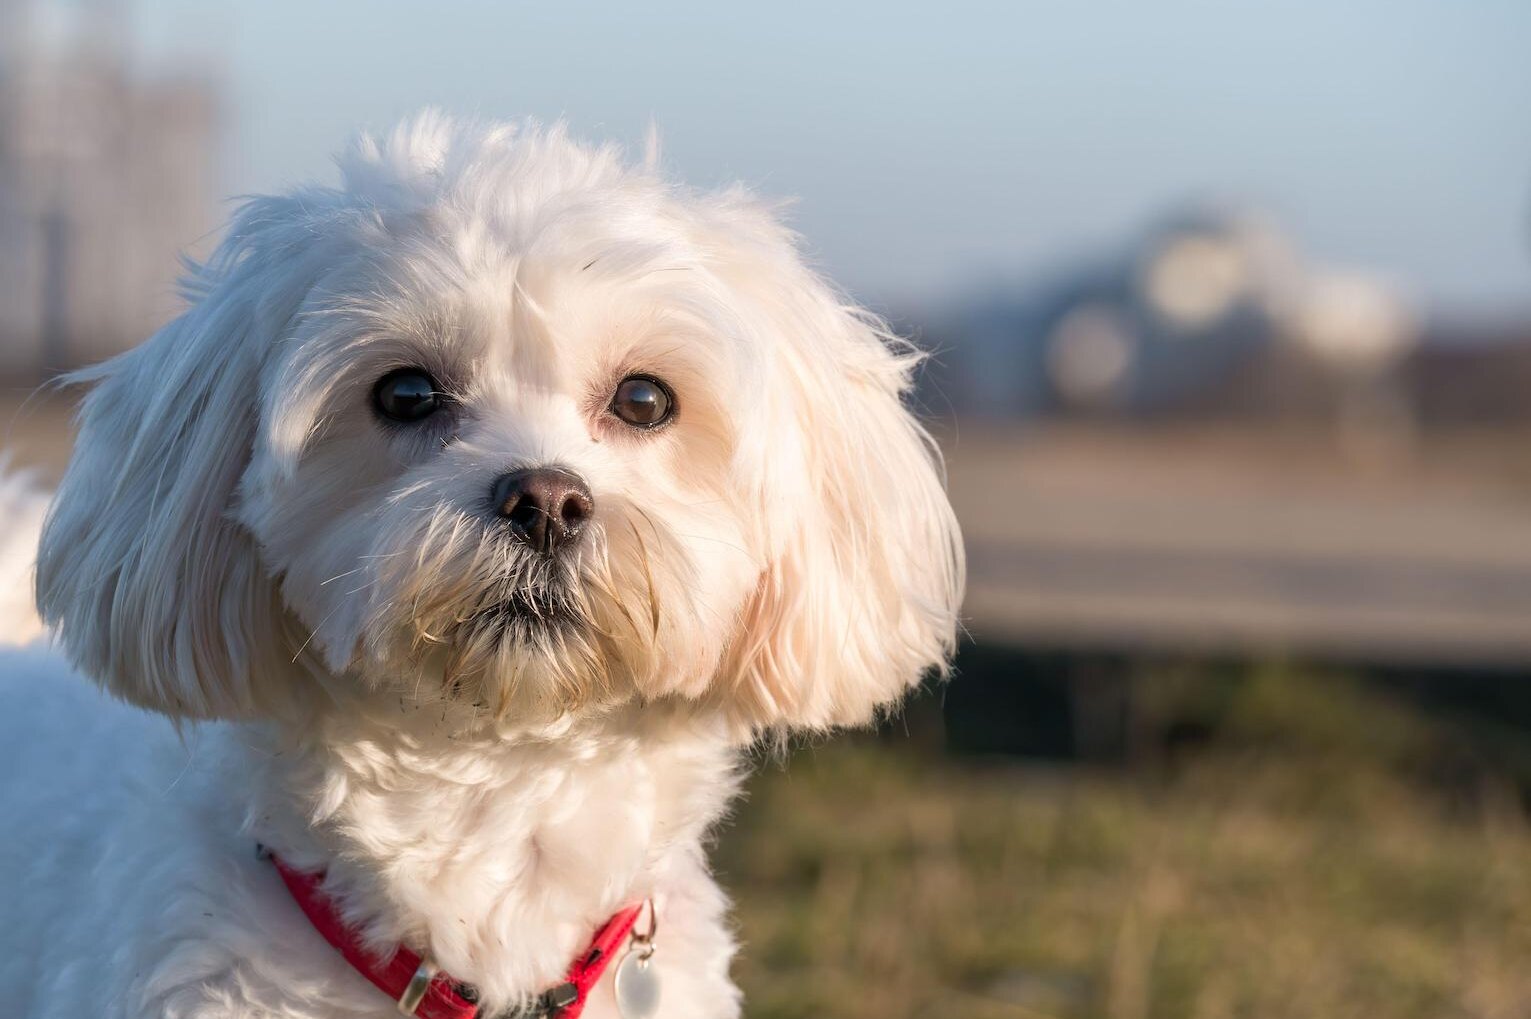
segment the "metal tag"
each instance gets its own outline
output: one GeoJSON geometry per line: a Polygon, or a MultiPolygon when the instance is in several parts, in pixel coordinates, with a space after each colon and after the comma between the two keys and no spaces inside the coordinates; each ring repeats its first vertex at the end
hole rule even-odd
{"type": "Polygon", "coordinates": [[[627,952],[618,967],[615,976],[615,994],[619,1011],[623,1019],[651,1019],[657,1014],[661,995],[661,988],[657,969],[652,962],[652,948],[645,952],[641,947],[636,946],[627,952]]]}

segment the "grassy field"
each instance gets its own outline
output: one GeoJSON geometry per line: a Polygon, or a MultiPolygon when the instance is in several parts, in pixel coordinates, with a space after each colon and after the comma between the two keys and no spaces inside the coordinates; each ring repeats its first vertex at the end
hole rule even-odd
{"type": "Polygon", "coordinates": [[[1174,675],[1145,676],[1143,714],[1194,718],[1208,736],[1191,749],[1153,751],[1125,771],[951,760],[890,736],[845,739],[798,751],[787,764],[765,763],[718,854],[721,877],[737,898],[743,950],[737,971],[756,1019],[1082,1017],[1504,1017],[1531,1015],[1531,833],[1512,774],[1524,770],[1515,739],[1465,730],[1354,682],[1273,669],[1227,684],[1174,675]]]}

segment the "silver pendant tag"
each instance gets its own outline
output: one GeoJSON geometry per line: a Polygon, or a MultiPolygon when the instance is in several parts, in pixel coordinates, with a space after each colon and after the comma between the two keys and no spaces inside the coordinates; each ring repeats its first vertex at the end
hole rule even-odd
{"type": "Polygon", "coordinates": [[[619,1011],[623,1019],[651,1019],[657,1014],[660,1002],[661,988],[657,967],[652,963],[653,950],[651,945],[636,945],[625,954],[618,967],[615,976],[615,994],[619,1011]]]}

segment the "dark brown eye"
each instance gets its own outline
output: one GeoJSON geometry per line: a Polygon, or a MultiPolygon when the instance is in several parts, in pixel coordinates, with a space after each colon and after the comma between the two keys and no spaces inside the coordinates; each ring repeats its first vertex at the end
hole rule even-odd
{"type": "Polygon", "coordinates": [[[626,378],[618,385],[610,406],[611,412],[626,423],[641,428],[653,428],[665,423],[673,415],[674,403],[670,390],[660,381],[649,376],[635,375],[626,378]]]}
{"type": "Polygon", "coordinates": [[[439,409],[443,401],[434,379],[420,368],[406,368],[387,373],[375,386],[373,396],[377,411],[388,419],[403,423],[417,422],[427,417],[439,409]]]}

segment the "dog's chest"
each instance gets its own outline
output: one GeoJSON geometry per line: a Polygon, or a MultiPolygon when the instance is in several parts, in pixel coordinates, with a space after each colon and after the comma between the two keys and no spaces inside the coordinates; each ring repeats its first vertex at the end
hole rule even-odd
{"type": "Polygon", "coordinates": [[[541,989],[556,983],[597,924],[625,905],[649,898],[682,900],[696,892],[677,883],[695,881],[701,835],[725,808],[737,785],[734,755],[726,743],[707,734],[639,731],[569,733],[568,738],[520,747],[464,747],[449,753],[413,756],[362,745],[331,750],[322,761],[287,761],[268,776],[260,816],[261,839],[330,861],[330,884],[353,914],[386,942],[428,947],[441,967],[496,997],[541,989]]]}

